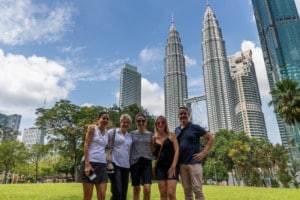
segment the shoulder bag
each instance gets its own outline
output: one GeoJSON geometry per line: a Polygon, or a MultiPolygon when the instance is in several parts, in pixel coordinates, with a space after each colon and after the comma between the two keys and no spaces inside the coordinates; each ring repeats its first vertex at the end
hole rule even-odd
{"type": "Polygon", "coordinates": [[[108,138],[108,144],[105,149],[106,158],[107,168],[107,173],[110,173],[108,174],[114,173],[114,167],[112,161],[112,153],[114,146],[115,139],[116,129],[114,129],[112,136],[108,138]]]}

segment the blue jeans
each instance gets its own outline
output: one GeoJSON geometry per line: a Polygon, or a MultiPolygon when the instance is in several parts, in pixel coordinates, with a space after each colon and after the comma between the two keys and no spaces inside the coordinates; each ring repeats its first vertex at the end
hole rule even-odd
{"type": "Polygon", "coordinates": [[[130,169],[126,168],[119,167],[114,164],[114,173],[110,174],[108,174],[111,184],[111,191],[112,195],[111,200],[126,200],[127,196],[128,187],[129,175],[129,170],[130,169]]]}

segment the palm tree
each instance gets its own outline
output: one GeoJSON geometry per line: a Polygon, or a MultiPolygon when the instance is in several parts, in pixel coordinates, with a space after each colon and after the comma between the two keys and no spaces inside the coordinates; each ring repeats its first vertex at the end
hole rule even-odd
{"type": "Polygon", "coordinates": [[[289,78],[287,78],[281,81],[277,82],[276,83],[276,88],[272,89],[270,93],[272,95],[273,99],[273,100],[269,102],[269,106],[274,105],[274,110],[284,121],[287,125],[295,125],[300,136],[300,132],[298,126],[297,126],[300,121],[300,88],[299,83],[289,78]]]}

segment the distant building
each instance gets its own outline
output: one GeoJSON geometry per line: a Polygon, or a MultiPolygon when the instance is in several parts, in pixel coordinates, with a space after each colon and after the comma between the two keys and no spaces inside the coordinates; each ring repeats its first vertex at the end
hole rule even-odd
{"type": "Polygon", "coordinates": [[[130,105],[137,104],[140,108],[141,104],[141,74],[137,71],[137,67],[128,64],[124,64],[126,65],[121,69],[120,80],[120,95],[119,106],[122,108],[126,107],[130,105]]]}
{"type": "Polygon", "coordinates": [[[261,100],[255,71],[254,64],[252,60],[252,54],[251,50],[243,52],[239,52],[234,55],[228,57],[231,75],[233,81],[235,96],[234,94],[236,104],[235,108],[235,112],[237,117],[238,127],[238,132],[244,132],[250,137],[258,139],[263,139],[268,140],[267,133],[264,116],[262,110],[261,100]]]}
{"type": "Polygon", "coordinates": [[[215,15],[208,4],[205,12],[204,17],[202,32],[202,46],[203,68],[204,79],[205,87],[205,91],[207,110],[209,131],[212,133],[215,133],[223,129],[237,131],[237,124],[234,106],[235,108],[233,85],[230,75],[230,71],[227,59],[225,47],[225,43],[222,37],[221,29],[219,25],[215,15]]]}
{"type": "Polygon", "coordinates": [[[16,114],[10,115],[5,115],[0,113],[0,143],[4,140],[11,139],[16,140],[18,135],[19,128],[21,120],[21,115],[16,114]]]}
{"type": "Polygon", "coordinates": [[[165,109],[165,115],[168,121],[169,128],[174,131],[175,127],[180,125],[178,118],[178,108],[184,105],[184,100],[188,98],[187,83],[187,78],[185,66],[185,60],[183,52],[183,48],[179,34],[175,27],[173,20],[168,34],[167,45],[166,43],[165,53],[164,66],[165,70],[164,81],[165,109]]]}
{"type": "MultiPolygon", "coordinates": [[[[300,21],[298,12],[296,7],[295,0],[252,0],[252,3],[258,31],[269,83],[271,90],[275,88],[275,83],[282,80],[285,78],[290,78],[300,83],[300,21]]],[[[300,136],[295,126],[289,126],[277,115],[276,115],[281,138],[282,143],[285,148],[290,154],[291,160],[300,160],[300,136]]]]}
{"type": "Polygon", "coordinates": [[[27,146],[31,146],[35,144],[44,144],[44,134],[42,134],[42,131],[37,127],[30,127],[32,128],[24,129],[23,133],[22,142],[27,146]]]}

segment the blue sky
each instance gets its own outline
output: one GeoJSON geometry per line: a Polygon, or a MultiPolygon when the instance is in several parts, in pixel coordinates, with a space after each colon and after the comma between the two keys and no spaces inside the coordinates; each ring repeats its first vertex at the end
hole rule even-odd
{"type": "MultiPolygon", "coordinates": [[[[203,17],[206,7],[206,0],[173,1],[169,0],[88,0],[51,0],[0,0],[0,12],[2,16],[0,20],[0,83],[1,87],[0,100],[0,113],[9,114],[22,114],[21,131],[33,125],[35,117],[35,109],[42,106],[51,107],[57,100],[66,99],[77,105],[100,105],[108,107],[118,103],[120,70],[125,63],[137,66],[139,71],[142,75],[142,106],[155,115],[164,114],[164,98],[163,87],[164,65],[164,50],[173,15],[175,25],[180,35],[184,50],[188,80],[189,97],[204,95],[201,46],[201,33],[203,17]]],[[[270,100],[268,83],[266,77],[258,36],[250,0],[209,0],[210,5],[216,16],[222,29],[223,37],[226,43],[227,56],[242,50],[252,49],[259,83],[269,138],[272,143],[281,143],[273,111],[267,105],[270,100]]],[[[195,119],[198,124],[206,125],[205,112],[195,119]]],[[[201,112],[200,105],[194,105],[194,111],[201,112]]],[[[300,0],[296,0],[299,5],[300,0]]]]}

